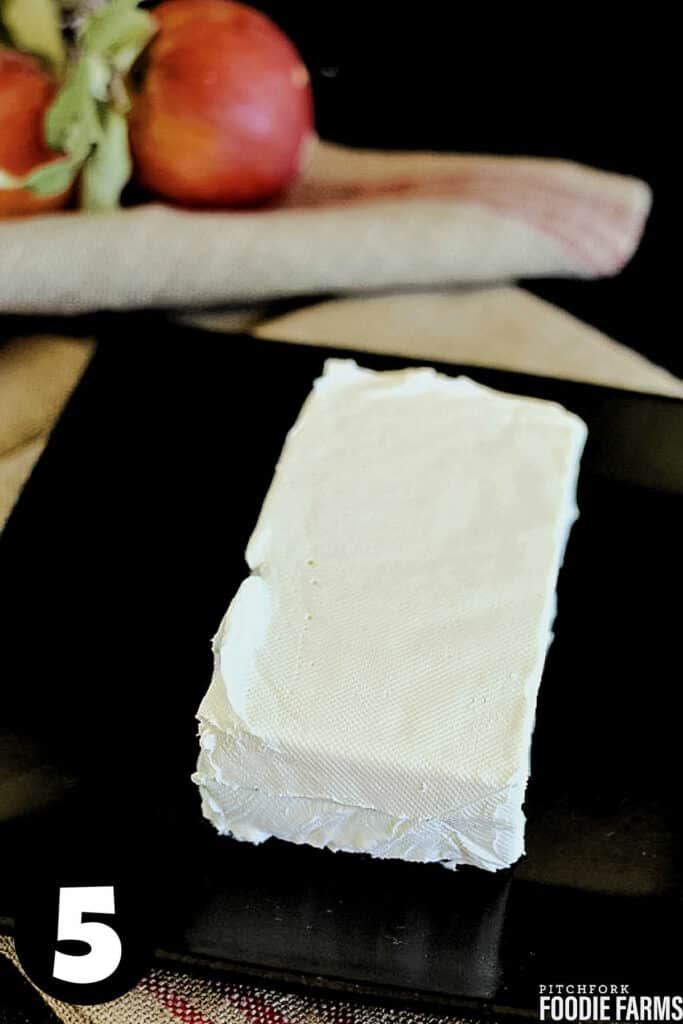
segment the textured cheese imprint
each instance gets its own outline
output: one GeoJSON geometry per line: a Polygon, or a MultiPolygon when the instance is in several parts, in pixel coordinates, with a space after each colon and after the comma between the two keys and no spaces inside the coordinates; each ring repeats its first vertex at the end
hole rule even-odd
{"type": "Polygon", "coordinates": [[[346,360],[329,360],[289,433],[246,554],[250,574],[239,587],[214,640],[215,664],[212,682],[199,710],[201,752],[194,780],[200,787],[204,813],[221,832],[256,843],[273,836],[294,842],[407,860],[500,869],[512,864],[524,851],[523,801],[538,688],[554,619],[556,579],[575,510],[576,477],[587,430],[582,421],[556,404],[503,394],[426,368],[374,373],[346,360]]]}

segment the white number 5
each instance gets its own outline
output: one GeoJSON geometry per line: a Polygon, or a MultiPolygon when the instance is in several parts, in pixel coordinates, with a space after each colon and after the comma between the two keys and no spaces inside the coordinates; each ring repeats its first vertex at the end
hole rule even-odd
{"type": "Polygon", "coordinates": [[[105,980],[115,972],[121,960],[122,950],[120,937],[111,926],[97,921],[83,922],[83,913],[108,915],[115,913],[114,886],[60,887],[58,919],[57,941],[75,940],[83,942],[90,946],[89,952],[81,955],[66,954],[56,951],[54,959],[53,976],[62,981],[79,984],[91,984],[105,980]]]}

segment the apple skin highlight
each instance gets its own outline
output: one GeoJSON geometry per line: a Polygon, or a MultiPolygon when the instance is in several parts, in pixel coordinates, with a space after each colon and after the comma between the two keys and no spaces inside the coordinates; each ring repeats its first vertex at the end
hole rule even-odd
{"type": "Polygon", "coordinates": [[[199,207],[240,207],[267,202],[286,190],[297,176],[306,145],[313,134],[313,105],[308,73],[291,41],[265,16],[247,6],[227,0],[167,0],[153,11],[159,27],[143,60],[142,81],[133,102],[130,120],[130,138],[138,182],[154,193],[179,205],[199,207]]]}

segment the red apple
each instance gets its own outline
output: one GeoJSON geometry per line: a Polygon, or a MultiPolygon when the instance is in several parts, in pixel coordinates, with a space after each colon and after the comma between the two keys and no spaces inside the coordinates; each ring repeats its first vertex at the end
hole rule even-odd
{"type": "Polygon", "coordinates": [[[313,109],[308,74],[293,44],[266,16],[243,4],[226,0],[167,0],[152,11],[160,27],[145,56],[142,83],[134,99],[130,122],[130,135],[138,182],[157,194],[185,206],[241,206],[265,202],[284,190],[297,175],[307,140],[313,133],[313,109]]]}
{"type": "MultiPolygon", "coordinates": [[[[60,154],[49,148],[45,140],[45,114],[56,92],[57,85],[36,58],[8,49],[0,49],[0,169],[14,176],[23,176],[38,166],[61,158],[60,154]]],[[[16,216],[55,209],[64,206],[70,190],[51,196],[38,196],[26,188],[0,189],[0,217],[16,216]]]]}

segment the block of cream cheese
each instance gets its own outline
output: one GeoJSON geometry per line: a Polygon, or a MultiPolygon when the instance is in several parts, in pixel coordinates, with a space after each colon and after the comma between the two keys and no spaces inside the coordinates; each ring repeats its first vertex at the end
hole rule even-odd
{"type": "Polygon", "coordinates": [[[576,516],[576,477],[587,430],[582,421],[556,404],[508,395],[425,368],[383,372],[361,369],[352,360],[329,360],[290,431],[245,556],[250,572],[235,594],[214,641],[215,665],[212,681],[199,710],[201,750],[195,780],[201,791],[204,812],[220,832],[258,844],[269,837],[382,857],[499,869],[512,864],[524,851],[524,798],[537,694],[554,618],[556,581],[571,524],[576,516]]]}

